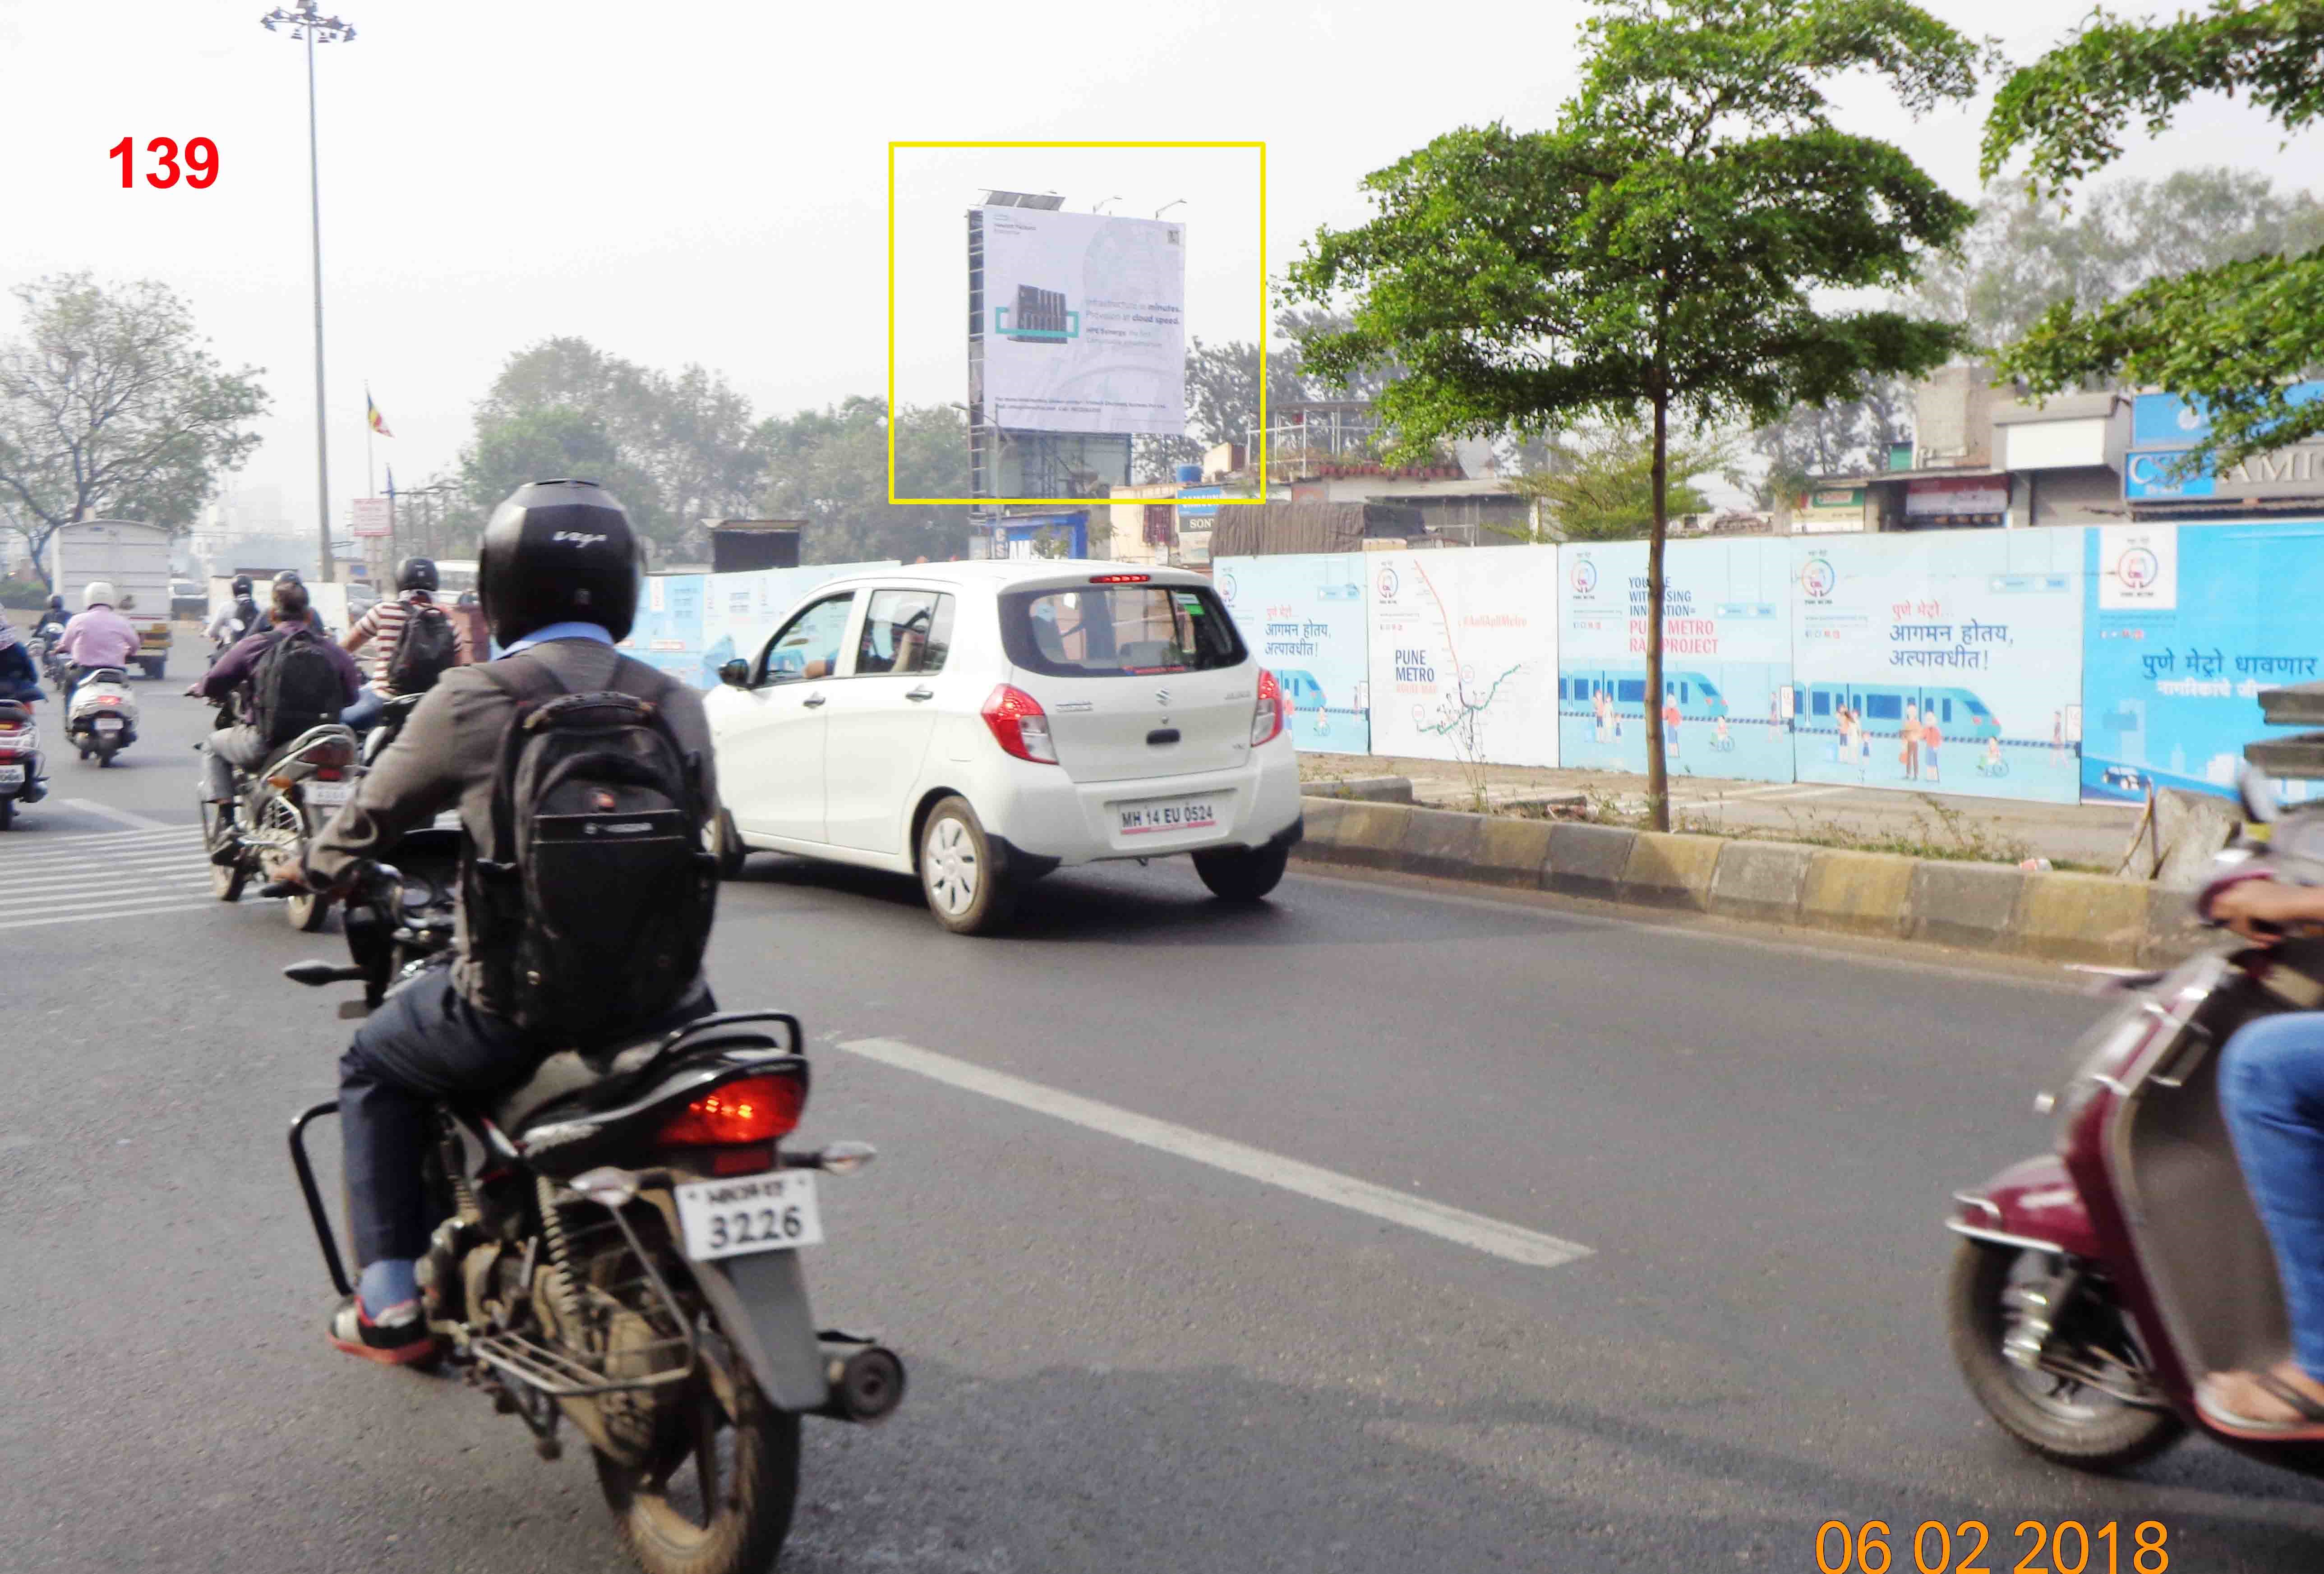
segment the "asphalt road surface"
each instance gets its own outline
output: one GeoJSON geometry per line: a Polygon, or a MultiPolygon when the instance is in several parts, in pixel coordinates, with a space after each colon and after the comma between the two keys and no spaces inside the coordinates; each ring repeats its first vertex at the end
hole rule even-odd
{"type": "MultiPolygon", "coordinates": [[[[1296,876],[1265,911],[1222,912],[1182,865],[1060,873],[1036,889],[1014,937],[970,942],[937,931],[907,882],[758,856],[724,894],[713,966],[724,1003],[792,1008],[814,1039],[816,1083],[803,1137],[874,1141],[880,1163],[825,1190],[828,1239],[807,1265],[823,1321],[881,1330],[912,1367],[905,1409],[876,1431],[809,1422],[802,1505],[783,1568],[793,1571],[1814,1569],[1818,1524],[1984,1521],[2001,1570],[2029,1549],[2020,1522],[2117,1523],[2158,1520],[2189,1574],[2317,1568],[2324,1488],[2195,1441],[2121,1480],[2083,1478],[2024,1456],[1983,1420],[1949,1364],[1938,1310],[1946,1193],[2046,1142],[2027,1102],[2090,1006],[2044,981],[1527,903],[1296,876]]],[[[145,686],[146,734],[112,770],[60,760],[54,795],[0,839],[6,1066],[0,1141],[0,1569],[600,1571],[622,1569],[582,1448],[543,1464],[519,1426],[456,1383],[359,1365],[321,1343],[328,1289],[282,1153],[285,1118],[328,1092],[346,1025],[277,970],[340,943],[291,934],[272,904],[211,902],[192,821],[190,746],[208,715],[169,685],[145,686]]]]}

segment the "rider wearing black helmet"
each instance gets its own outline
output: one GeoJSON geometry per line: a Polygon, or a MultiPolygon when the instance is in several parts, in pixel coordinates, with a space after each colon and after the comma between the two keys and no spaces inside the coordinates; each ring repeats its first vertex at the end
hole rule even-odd
{"type": "Polygon", "coordinates": [[[258,628],[262,612],[253,594],[253,582],[248,575],[237,575],[232,579],[229,601],[213,618],[206,631],[215,649],[223,649],[258,628]]]}
{"type": "MultiPolygon", "coordinates": [[[[496,769],[519,702],[512,687],[549,677],[569,692],[619,690],[658,705],[682,750],[699,759],[706,802],[716,813],[707,722],[697,693],[613,649],[632,625],[641,568],[641,548],[621,506],[592,482],[566,480],[528,483],[501,505],[486,526],[479,551],[479,591],[502,659],[448,670],[415,707],[402,732],[361,780],[352,800],[312,842],[298,882],[316,890],[351,886],[362,865],[447,808],[458,808],[470,861],[512,861],[516,850],[501,842],[491,813],[496,769]]],[[[516,1026],[486,970],[469,953],[467,913],[462,912],[455,965],[424,972],[396,988],[357,1032],[339,1067],[351,1228],[362,1272],[359,1292],[335,1310],[327,1336],[336,1348],[395,1364],[426,1358],[432,1347],[418,1302],[414,1262],[428,1249],[420,1168],[432,1100],[498,1089],[523,1079],[549,1048],[516,1026]]],[[[673,1025],[712,1009],[707,986],[699,980],[665,1022],[673,1025]]]]}
{"type": "MultiPolygon", "coordinates": [[[[391,695],[401,691],[391,679],[391,669],[407,624],[417,608],[433,606],[440,578],[434,560],[416,556],[403,558],[395,567],[396,595],[378,602],[355,621],[342,643],[351,654],[369,643],[374,647],[369,680],[361,696],[341,715],[342,723],[362,732],[379,720],[391,695]]],[[[454,666],[474,660],[462,622],[453,619],[449,624],[455,640],[454,666]]],[[[414,682],[412,692],[429,686],[414,682]]]]}

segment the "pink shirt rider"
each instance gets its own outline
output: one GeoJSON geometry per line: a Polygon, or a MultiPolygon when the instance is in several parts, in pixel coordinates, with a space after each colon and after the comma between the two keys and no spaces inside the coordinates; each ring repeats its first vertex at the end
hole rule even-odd
{"type": "Polygon", "coordinates": [[[58,642],[58,650],[84,668],[125,665],[140,650],[141,641],[137,629],[108,604],[96,603],[70,619],[58,642]]]}

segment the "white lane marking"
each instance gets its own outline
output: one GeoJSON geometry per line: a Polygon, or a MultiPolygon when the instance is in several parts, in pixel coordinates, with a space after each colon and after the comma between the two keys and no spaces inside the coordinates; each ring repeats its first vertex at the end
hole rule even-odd
{"type": "Polygon", "coordinates": [[[201,832],[198,824],[189,824],[146,832],[84,833],[55,836],[39,833],[12,833],[6,842],[0,842],[0,862],[17,856],[31,857],[44,851],[61,852],[69,851],[82,852],[99,851],[86,844],[97,842],[127,850],[159,843],[173,836],[191,835],[198,842],[201,832]]]}
{"type": "Polygon", "coordinates": [[[109,919],[122,919],[213,908],[221,905],[213,901],[98,912],[78,912],[53,916],[0,922],[0,931],[27,927],[109,919]]]}
{"type": "Polygon", "coordinates": [[[208,855],[198,834],[139,848],[117,850],[97,848],[0,860],[0,866],[33,874],[58,869],[115,869],[143,866],[173,859],[203,858],[208,855]]]}
{"type": "Polygon", "coordinates": [[[1529,1266],[1554,1267],[1591,1254],[1589,1247],[1453,1207],[1419,1198],[1216,1136],[1149,1118],[897,1040],[874,1038],[837,1043],[841,1050],[993,1099],[1529,1266]]]}
{"type": "Polygon", "coordinates": [[[91,897],[150,890],[155,884],[208,879],[206,867],[180,859],[181,868],[176,871],[160,870],[143,872],[133,877],[61,877],[27,880],[9,879],[6,888],[10,892],[41,892],[55,894],[85,893],[91,897]]]}
{"type": "Polygon", "coordinates": [[[100,892],[93,894],[86,899],[79,899],[76,892],[51,892],[43,894],[43,899],[60,904],[69,901],[75,913],[133,907],[142,904],[182,898],[189,893],[183,889],[155,888],[131,895],[115,892],[100,892]]]}
{"type": "Polygon", "coordinates": [[[59,800],[61,806],[82,810],[140,831],[155,831],[179,829],[150,817],[87,799],[71,798],[59,800]]]}

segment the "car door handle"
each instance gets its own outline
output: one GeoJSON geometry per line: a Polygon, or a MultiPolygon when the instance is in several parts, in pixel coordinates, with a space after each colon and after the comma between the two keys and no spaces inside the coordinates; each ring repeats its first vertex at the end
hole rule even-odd
{"type": "Polygon", "coordinates": [[[803,697],[801,704],[803,707],[809,708],[820,707],[826,703],[826,696],[818,691],[803,697]]]}
{"type": "Polygon", "coordinates": [[[935,691],[925,685],[905,693],[904,698],[917,702],[928,700],[935,697],[935,691]]]}

